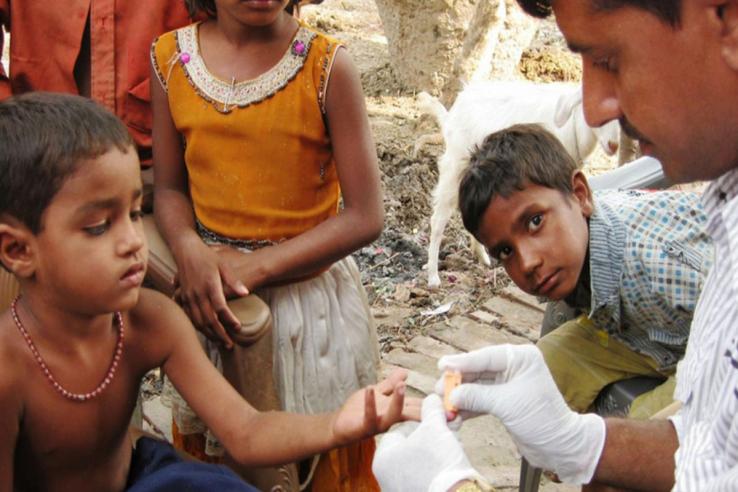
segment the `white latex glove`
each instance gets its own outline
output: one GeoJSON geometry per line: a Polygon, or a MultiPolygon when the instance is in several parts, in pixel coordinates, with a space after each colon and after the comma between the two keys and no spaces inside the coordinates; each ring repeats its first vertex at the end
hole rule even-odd
{"type": "MultiPolygon", "coordinates": [[[[461,372],[463,384],[453,390],[450,396],[452,404],[458,408],[464,417],[465,412],[492,414],[500,419],[511,435],[522,455],[534,466],[554,471],[562,481],[573,484],[585,484],[591,481],[603,449],[605,438],[605,421],[594,413],[581,415],[570,410],[558,390],[539,350],[534,345],[497,345],[464,354],[445,356],[439,360],[439,369],[444,370],[457,370],[461,372]]],[[[436,392],[443,392],[443,384],[441,380],[436,385],[436,392]]]]}
{"type": "Polygon", "coordinates": [[[422,419],[420,424],[403,424],[383,437],[375,452],[372,469],[383,492],[445,492],[458,482],[467,479],[480,478],[479,474],[472,468],[457,438],[446,424],[446,416],[441,399],[434,394],[425,398],[422,407],[422,419]]]}

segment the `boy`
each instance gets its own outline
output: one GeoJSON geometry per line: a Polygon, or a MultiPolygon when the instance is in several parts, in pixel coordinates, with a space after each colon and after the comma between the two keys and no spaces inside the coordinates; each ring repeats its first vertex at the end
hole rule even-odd
{"type": "Polygon", "coordinates": [[[545,336],[537,343],[563,396],[572,409],[582,412],[590,407],[598,393],[609,383],[642,375],[666,380],[660,386],[634,400],[629,415],[644,419],[672,402],[675,366],[684,354],[695,305],[712,259],[712,246],[704,230],[706,220],[696,194],[681,192],[604,191],[591,194],[586,178],[556,139],[538,125],[517,125],[490,135],[474,153],[460,186],[460,207],[465,227],[488,248],[490,254],[502,264],[514,283],[527,293],[552,300],[562,300],[583,314],[545,336]]]}
{"type": "MultiPolygon", "coordinates": [[[[218,437],[235,460],[257,466],[291,461],[366,437],[403,418],[404,376],[398,372],[375,387],[354,393],[340,411],[315,416],[291,415],[281,412],[257,412],[228,385],[202,352],[191,324],[183,312],[164,295],[141,288],[148,253],[141,226],[141,182],[138,157],[123,122],[94,103],[79,96],[33,93],[0,102],[0,176],[0,262],[19,279],[22,293],[0,320],[0,490],[182,490],[186,483],[187,490],[253,490],[225,469],[204,464],[179,462],[169,445],[145,438],[132,447],[127,431],[142,376],[160,365],[182,395],[218,437]]],[[[406,415],[417,414],[417,402],[407,401],[406,415]]]]}

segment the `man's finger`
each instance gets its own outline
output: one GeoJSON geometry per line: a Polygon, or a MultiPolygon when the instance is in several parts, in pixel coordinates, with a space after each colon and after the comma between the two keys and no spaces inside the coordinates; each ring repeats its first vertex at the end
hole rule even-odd
{"type": "Polygon", "coordinates": [[[443,356],[438,363],[439,370],[457,370],[466,373],[500,372],[506,370],[508,364],[510,347],[508,344],[490,346],[464,354],[459,354],[443,356]]]}
{"type": "Polygon", "coordinates": [[[368,430],[372,434],[376,433],[377,423],[377,415],[376,402],[374,388],[369,387],[364,390],[364,428],[368,430]]]}
{"type": "MultiPolygon", "coordinates": [[[[496,412],[497,402],[504,400],[504,395],[501,394],[501,386],[492,385],[470,384],[462,384],[454,389],[450,395],[450,400],[453,405],[460,410],[464,410],[468,412],[491,414],[499,416],[496,412]]],[[[535,389],[530,390],[535,392],[535,389]]]]}
{"type": "Polygon", "coordinates": [[[430,394],[423,400],[421,412],[421,419],[423,424],[439,425],[446,426],[446,422],[447,422],[445,410],[441,398],[435,394],[430,394]]]}

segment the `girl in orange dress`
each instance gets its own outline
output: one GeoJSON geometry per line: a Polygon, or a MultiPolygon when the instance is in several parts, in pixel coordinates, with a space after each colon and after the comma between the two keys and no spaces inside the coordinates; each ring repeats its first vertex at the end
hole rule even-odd
{"type": "MultiPolygon", "coordinates": [[[[209,339],[207,348],[216,364],[219,352],[213,345],[232,346],[229,331],[239,323],[225,301],[236,296],[258,295],[268,303],[273,317],[273,376],[283,410],[315,414],[337,408],[351,392],[376,381],[379,358],[375,332],[357,266],[349,254],[377,238],[383,226],[383,209],[375,151],[357,71],[340,43],[309,28],[284,11],[290,0],[186,0],[193,13],[205,13],[209,19],[161,36],[152,47],[152,101],[154,116],[155,216],[177,262],[180,302],[196,326],[209,339]]],[[[323,456],[311,472],[314,490],[379,490],[371,473],[373,439],[323,456]]],[[[180,432],[199,430],[179,401],[172,407],[180,432]]]]}

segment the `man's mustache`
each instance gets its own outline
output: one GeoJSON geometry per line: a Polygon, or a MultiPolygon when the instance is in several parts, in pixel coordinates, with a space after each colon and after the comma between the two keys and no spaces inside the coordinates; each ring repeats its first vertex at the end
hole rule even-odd
{"type": "Polygon", "coordinates": [[[619,122],[622,130],[629,138],[640,141],[649,142],[649,140],[641,133],[624,117],[619,118],[619,122]]]}

